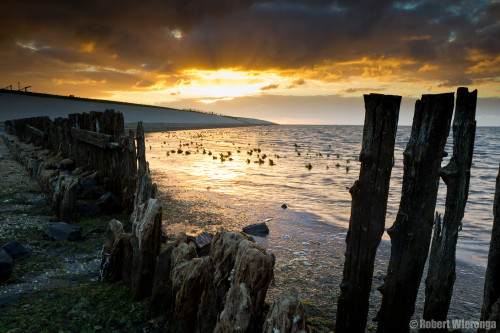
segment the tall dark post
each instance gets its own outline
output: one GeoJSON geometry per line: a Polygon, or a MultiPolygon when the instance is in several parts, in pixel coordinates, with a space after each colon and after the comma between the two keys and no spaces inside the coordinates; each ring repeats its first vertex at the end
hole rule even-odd
{"type": "Polygon", "coordinates": [[[452,295],[453,287],[456,278],[455,267],[456,248],[458,233],[461,227],[468,195],[476,126],[475,116],[476,112],[477,90],[470,93],[467,88],[458,88],[453,128],[453,154],[448,165],[441,170],[440,174],[447,187],[445,210],[442,227],[436,225],[432,241],[429,265],[426,281],[425,302],[423,318],[429,321],[433,319],[439,321],[446,321],[452,295]]]}
{"type": "MultiPolygon", "coordinates": [[[[497,330],[500,328],[500,170],[496,180],[496,187],[493,210],[494,218],[488,258],[488,262],[485,279],[483,303],[481,314],[481,321],[495,321],[497,330]]],[[[478,332],[485,332],[487,331],[481,328],[478,332]]]]}
{"type": "Polygon", "coordinates": [[[449,130],[454,104],[454,93],[432,95],[424,95],[416,103],[411,136],[404,153],[404,170],[402,195],[399,209],[395,223],[388,231],[391,238],[391,255],[384,284],[380,289],[383,295],[381,308],[377,316],[378,324],[378,332],[405,332],[409,330],[409,322],[414,311],[416,298],[430,244],[438,188],[440,167],[449,130]]]}
{"type": "Polygon", "coordinates": [[[392,169],[394,162],[394,147],[401,100],[401,96],[372,94],[364,95],[365,107],[365,118],[362,147],[359,159],[361,163],[359,179],[350,190],[352,197],[351,217],[346,240],[347,245],[345,262],[337,313],[336,324],[336,332],[364,332],[367,319],[375,256],[384,230],[390,179],[392,169]]]}

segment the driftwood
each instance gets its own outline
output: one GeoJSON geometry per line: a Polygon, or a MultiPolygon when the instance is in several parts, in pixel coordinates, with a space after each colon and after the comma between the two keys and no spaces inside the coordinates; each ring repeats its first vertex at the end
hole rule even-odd
{"type": "MultiPolygon", "coordinates": [[[[493,211],[494,215],[494,219],[488,259],[488,263],[485,278],[483,304],[481,314],[481,321],[495,321],[497,330],[500,328],[500,170],[496,180],[496,187],[493,211]]],[[[487,331],[481,328],[478,332],[485,332],[487,331]]]]}
{"type": "Polygon", "coordinates": [[[111,143],[112,136],[110,135],[83,130],[72,127],[71,130],[71,134],[74,139],[102,148],[118,148],[118,143],[111,143]]]}
{"type": "Polygon", "coordinates": [[[369,301],[376,251],[384,231],[390,178],[394,160],[394,149],[401,97],[387,95],[371,94],[364,96],[366,110],[361,154],[359,159],[361,163],[359,179],[350,190],[352,197],[351,217],[346,240],[346,255],[340,296],[338,302],[336,325],[336,332],[364,332],[368,313],[369,301]]]}
{"type": "Polygon", "coordinates": [[[32,126],[28,125],[26,125],[27,130],[43,139],[47,138],[46,137],[46,133],[32,126]]]}
{"type": "Polygon", "coordinates": [[[411,135],[409,142],[404,153],[404,170],[402,196],[399,209],[395,223],[388,231],[391,238],[391,255],[384,284],[380,289],[383,295],[381,307],[377,316],[378,326],[377,332],[405,332],[409,330],[409,322],[414,311],[416,298],[428,252],[431,238],[438,187],[439,171],[449,130],[454,104],[454,93],[432,95],[424,95],[416,103],[411,135]]]}
{"type": "Polygon", "coordinates": [[[476,112],[477,90],[469,93],[467,88],[458,88],[455,115],[453,126],[453,154],[448,165],[441,170],[440,174],[447,186],[447,192],[444,219],[441,227],[439,218],[436,224],[432,241],[428,272],[426,280],[425,302],[423,318],[429,321],[433,319],[439,321],[446,320],[456,276],[455,271],[455,261],[458,233],[461,229],[462,221],[468,196],[470,175],[474,145],[476,126],[475,116],[476,112]]]}

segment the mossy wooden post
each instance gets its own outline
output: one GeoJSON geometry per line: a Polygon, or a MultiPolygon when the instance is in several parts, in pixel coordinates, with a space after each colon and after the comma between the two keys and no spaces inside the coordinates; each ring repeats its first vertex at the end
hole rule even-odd
{"type": "Polygon", "coordinates": [[[429,267],[426,280],[425,299],[423,318],[428,321],[433,320],[442,321],[446,320],[456,276],[455,271],[455,261],[458,233],[461,227],[468,195],[476,126],[475,116],[476,112],[477,90],[469,93],[468,88],[459,88],[457,92],[456,108],[453,125],[453,154],[448,165],[440,170],[440,174],[447,187],[447,192],[444,219],[441,227],[438,219],[434,230],[429,261],[429,267]]]}
{"type": "MultiPolygon", "coordinates": [[[[495,321],[497,330],[500,328],[500,170],[496,180],[496,187],[493,210],[494,218],[488,258],[488,262],[485,279],[484,289],[483,304],[481,314],[481,321],[495,321]]],[[[482,333],[487,331],[483,329],[478,330],[478,332],[482,333]]]]}
{"type": "Polygon", "coordinates": [[[395,222],[388,232],[391,238],[391,255],[384,284],[380,289],[383,295],[381,307],[377,316],[378,326],[377,332],[405,332],[409,330],[409,322],[414,311],[416,298],[430,244],[439,180],[439,172],[454,106],[454,93],[449,93],[433,95],[423,95],[421,100],[417,100],[415,107],[411,136],[404,153],[404,170],[402,194],[399,211],[395,222]]]}
{"type": "Polygon", "coordinates": [[[364,332],[368,313],[369,300],[376,252],[384,230],[390,179],[392,169],[394,162],[394,147],[401,100],[401,96],[372,94],[364,96],[366,113],[364,126],[362,147],[359,159],[361,163],[359,178],[350,190],[352,197],[352,202],[350,222],[346,240],[347,246],[341,291],[338,303],[336,323],[336,332],[364,332]]]}

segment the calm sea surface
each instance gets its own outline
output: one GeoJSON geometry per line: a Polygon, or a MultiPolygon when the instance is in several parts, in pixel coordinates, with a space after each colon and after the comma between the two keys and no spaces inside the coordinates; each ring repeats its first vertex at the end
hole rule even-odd
{"type": "MultiPolygon", "coordinates": [[[[151,133],[147,134],[147,155],[155,180],[160,187],[169,185],[163,175],[168,175],[168,182],[174,182],[188,189],[215,192],[241,202],[260,202],[278,207],[285,203],[295,211],[314,214],[323,222],[347,228],[350,215],[351,199],[348,189],[358,177],[360,165],[357,159],[361,148],[363,126],[295,126],[282,125],[239,128],[151,133]],[[221,154],[225,155],[221,162],[221,154]],[[259,164],[259,157],[263,163],[259,164]]],[[[496,177],[500,160],[500,128],[479,127],[477,131],[470,185],[470,191],[458,247],[458,258],[471,264],[486,266],[487,255],[493,218],[492,209],[496,177]]],[[[403,153],[410,134],[411,127],[399,127],[396,140],[395,163],[392,173],[386,223],[386,229],[393,224],[398,210],[402,184],[403,153]]],[[[444,214],[445,186],[441,181],[438,200],[437,211],[444,214]]],[[[452,138],[450,134],[446,150],[452,156],[452,138]]],[[[390,240],[386,232],[383,239],[390,240]]],[[[448,162],[448,158],[443,161],[443,166],[448,162]]]]}

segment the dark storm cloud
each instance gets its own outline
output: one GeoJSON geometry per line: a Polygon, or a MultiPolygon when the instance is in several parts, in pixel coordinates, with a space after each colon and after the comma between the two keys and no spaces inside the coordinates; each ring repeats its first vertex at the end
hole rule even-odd
{"type": "MultiPolygon", "coordinates": [[[[465,73],[478,61],[467,58],[472,49],[479,55],[494,57],[500,53],[500,3],[482,0],[402,1],[297,0],[293,1],[231,0],[200,0],[90,1],[47,0],[43,1],[10,1],[3,4],[0,22],[0,60],[2,64],[15,63],[17,59],[26,59],[19,66],[31,67],[36,63],[40,72],[45,68],[55,68],[59,63],[63,72],[77,66],[111,67],[126,72],[136,80],[136,88],[155,82],[137,73],[147,71],[156,75],[178,75],[186,68],[206,69],[237,68],[244,70],[277,70],[315,69],[327,64],[358,59],[406,59],[410,62],[395,69],[412,73],[427,64],[437,66],[441,70],[422,72],[420,76],[450,82],[469,82],[482,76],[477,73],[465,73]]],[[[340,75],[362,75],[364,68],[353,70],[344,69],[340,75]]],[[[1,74],[11,74],[9,67],[2,65],[1,74]]]]}

